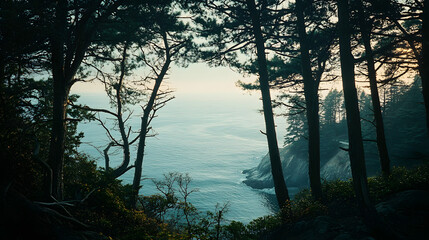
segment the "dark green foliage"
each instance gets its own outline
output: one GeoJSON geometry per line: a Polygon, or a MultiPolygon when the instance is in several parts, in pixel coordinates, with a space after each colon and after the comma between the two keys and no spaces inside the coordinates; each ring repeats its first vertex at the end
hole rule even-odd
{"type": "Polygon", "coordinates": [[[47,25],[48,21],[47,15],[52,15],[52,9],[46,6],[51,4],[47,1],[1,1],[0,6],[0,75],[0,79],[6,79],[16,74],[23,76],[27,73],[30,72],[39,74],[46,66],[47,59],[46,57],[47,37],[48,32],[47,25]],[[41,3],[45,2],[45,6],[41,3]]]}
{"type": "MultiPolygon", "coordinates": [[[[335,181],[326,181],[322,184],[324,196],[324,202],[315,201],[312,197],[309,189],[304,189],[297,193],[294,198],[290,203],[293,215],[289,216],[287,222],[292,225],[298,222],[315,218],[317,216],[323,216],[327,215],[336,218],[340,217],[355,216],[360,214],[357,207],[355,196],[351,180],[345,181],[337,180],[335,181]]],[[[370,193],[370,197],[373,203],[377,203],[387,199],[391,195],[405,190],[416,189],[429,190],[429,165],[425,165],[414,169],[408,169],[401,167],[393,167],[392,174],[388,179],[381,176],[369,178],[368,182],[370,193]]],[[[253,220],[247,225],[237,222],[232,222],[223,228],[225,232],[226,239],[258,239],[282,227],[280,215],[270,215],[253,220]]]]}
{"type": "Polygon", "coordinates": [[[275,107],[280,106],[285,106],[290,107],[285,114],[288,124],[289,123],[285,137],[284,145],[294,144],[295,142],[299,142],[304,139],[307,139],[308,137],[307,121],[305,115],[305,103],[303,97],[296,95],[292,95],[284,94],[279,96],[277,101],[275,101],[279,103],[274,105],[275,107]]]}
{"type": "MultiPolygon", "coordinates": [[[[25,193],[37,198],[41,198],[43,182],[45,177],[45,170],[41,161],[46,161],[48,152],[49,134],[51,116],[52,98],[51,79],[47,80],[36,80],[25,77],[17,78],[16,75],[11,75],[7,82],[2,82],[1,95],[1,120],[0,144],[2,157],[2,161],[8,162],[8,166],[2,169],[8,171],[3,174],[4,180],[3,184],[7,184],[11,182],[18,184],[25,193]]],[[[66,154],[67,153],[66,161],[72,161],[80,155],[76,150],[84,133],[77,133],[77,126],[78,122],[92,117],[85,111],[74,109],[69,111],[71,120],[67,136],[66,154]]],[[[77,102],[78,97],[73,95],[70,99],[77,102]]]]}
{"type": "Polygon", "coordinates": [[[243,223],[236,221],[232,221],[231,223],[225,226],[224,225],[225,237],[228,239],[236,240],[243,239],[251,239],[247,231],[246,227],[243,223]]]}
{"type": "Polygon", "coordinates": [[[222,227],[224,239],[239,240],[244,240],[259,239],[267,235],[271,231],[279,227],[282,223],[280,215],[266,215],[268,216],[261,217],[253,220],[249,223],[245,225],[241,222],[233,221],[229,224],[222,227]]]}
{"type": "MultiPolygon", "coordinates": [[[[39,131],[41,130],[35,126],[35,123],[31,117],[26,115],[26,109],[22,100],[24,98],[22,92],[17,90],[21,87],[15,85],[3,86],[0,96],[0,113],[2,117],[0,119],[0,157],[2,166],[1,169],[1,185],[5,186],[13,182],[23,189],[23,194],[30,195],[41,190],[41,182],[40,165],[33,156],[36,145],[35,138],[36,134],[39,135],[43,142],[48,137],[48,133],[39,131]]],[[[46,147],[46,145],[42,145],[41,148],[46,147]]]]}
{"type": "MultiPolygon", "coordinates": [[[[46,71],[56,70],[68,78],[59,93],[66,94],[61,106],[78,101],[78,96],[67,94],[76,81],[85,80],[109,66],[113,67],[111,79],[104,79],[108,93],[113,96],[118,88],[116,75],[122,71],[126,77],[143,65],[156,68],[159,60],[165,59],[165,51],[159,48],[159,39],[169,36],[172,61],[184,66],[198,58],[210,59],[213,65],[228,64],[242,73],[257,74],[261,67],[256,63],[252,22],[257,14],[250,14],[243,1],[206,1],[203,10],[198,1],[123,1],[1,1],[0,7],[0,189],[18,192],[31,201],[49,201],[49,206],[56,205],[46,195],[49,176],[43,161],[47,162],[53,118],[53,81],[46,71]],[[198,50],[193,44],[191,26],[199,26],[199,37],[205,38],[198,50]],[[116,54],[125,48],[130,49],[126,66],[122,70],[116,54]],[[192,16],[184,21],[180,20],[183,16],[181,10],[192,16]],[[134,54],[138,47],[146,48],[141,54],[134,54]],[[187,23],[195,19],[195,25],[187,23]]],[[[247,224],[233,221],[228,225],[223,224],[226,206],[217,206],[213,212],[200,212],[187,198],[194,190],[189,188],[191,179],[188,175],[173,173],[155,182],[161,194],[140,197],[141,209],[130,209],[131,196],[135,193],[130,185],[125,185],[105,171],[97,169],[96,163],[77,150],[84,134],[76,131],[79,121],[94,119],[92,115],[82,109],[66,106],[62,112],[67,112],[64,145],[64,209],[57,206],[51,207],[63,214],[70,212],[73,217],[87,224],[94,230],[114,239],[258,239],[280,226],[285,217],[291,223],[321,215],[358,215],[352,182],[337,180],[323,183],[324,202],[313,201],[310,190],[303,190],[287,205],[291,212],[258,218],[247,224]]],[[[371,14],[369,22],[380,34],[370,40],[375,43],[376,59],[384,61],[385,78],[382,83],[391,82],[410,69],[415,69],[421,59],[413,44],[420,51],[421,33],[421,6],[418,1],[364,1],[365,9],[371,14]],[[402,21],[405,12],[411,15],[402,21]]],[[[412,166],[427,161],[429,140],[425,130],[424,111],[420,80],[410,84],[385,86],[383,110],[389,146],[398,165],[412,166]]],[[[294,17],[289,15],[295,6],[281,6],[281,1],[255,1],[262,38],[270,59],[266,63],[270,87],[281,88],[300,85],[301,77],[294,17]]],[[[312,75],[318,82],[327,78],[323,74],[335,65],[335,28],[329,19],[333,17],[335,5],[328,1],[302,1],[306,6],[304,10],[307,32],[312,75]]],[[[328,93],[321,106],[321,158],[327,160],[338,152],[339,142],[347,139],[346,120],[341,91],[334,90],[328,93]]],[[[376,204],[395,193],[409,189],[429,190],[429,166],[425,165],[411,170],[403,167],[393,168],[390,177],[368,177],[370,199],[376,204]]],[[[307,151],[307,131],[304,102],[298,95],[284,95],[273,105],[293,107],[288,114],[289,127],[285,142],[295,155],[305,156],[307,151]]],[[[370,166],[377,157],[370,98],[362,91],[359,105],[366,155],[370,166]]],[[[123,104],[138,104],[146,95],[131,85],[123,86],[123,104]]],[[[259,83],[249,84],[238,82],[244,88],[253,90],[260,89],[259,83]]],[[[351,11],[351,23],[355,24],[355,10],[351,11]]],[[[1,223],[10,221],[0,214],[1,223]]]]}
{"type": "MultiPolygon", "coordinates": [[[[320,202],[313,200],[309,189],[304,189],[297,193],[294,198],[290,203],[293,215],[289,217],[288,223],[292,224],[305,220],[313,219],[317,216],[330,216],[336,218],[342,218],[350,216],[356,216],[361,214],[358,210],[351,180],[345,181],[338,180],[334,181],[326,181],[322,184],[324,196],[324,201],[320,202]]],[[[390,177],[386,178],[382,176],[368,178],[369,191],[372,202],[376,204],[399,192],[412,189],[429,190],[429,166],[427,164],[414,169],[407,169],[403,167],[394,167],[390,177]]],[[[224,228],[226,239],[259,239],[267,234],[287,225],[281,225],[280,215],[273,215],[259,218],[254,220],[247,225],[237,222],[232,222],[224,228]]]]}
{"type": "MultiPolygon", "coordinates": [[[[390,177],[377,176],[368,178],[368,182],[370,198],[374,203],[377,203],[384,200],[394,194],[406,190],[414,189],[425,190],[429,190],[429,164],[424,165],[413,169],[408,169],[404,167],[393,167],[390,177]]],[[[345,181],[338,180],[334,181],[324,182],[323,186],[326,197],[326,202],[329,206],[330,203],[336,203],[337,207],[343,204],[354,206],[354,194],[351,181],[345,181]]],[[[308,197],[304,193],[299,193],[295,199],[295,200],[308,197]]],[[[330,211],[336,209],[333,205],[330,211]]]]}
{"type": "Polygon", "coordinates": [[[406,157],[410,159],[409,161],[418,160],[429,154],[427,146],[429,140],[425,131],[424,111],[423,99],[421,93],[421,85],[420,81],[417,77],[411,86],[403,86],[398,87],[395,92],[391,93],[392,98],[391,102],[386,107],[385,122],[387,139],[391,149],[392,155],[397,158],[402,159],[406,157]]]}
{"type": "MultiPolygon", "coordinates": [[[[317,201],[310,195],[306,196],[308,197],[302,198],[295,198],[291,203],[292,214],[291,218],[291,222],[307,219],[312,218],[316,216],[325,215],[329,212],[327,208],[324,204],[319,201],[317,201]]],[[[322,184],[322,191],[324,190],[322,184]]]]}
{"type": "MultiPolygon", "coordinates": [[[[0,110],[3,117],[0,120],[0,140],[2,168],[2,187],[8,185],[14,189],[19,189],[20,193],[33,200],[47,200],[43,198],[45,173],[41,160],[46,160],[49,138],[49,126],[51,99],[51,92],[49,87],[49,81],[35,81],[31,79],[23,79],[19,82],[9,81],[9,85],[2,84],[2,89],[0,110]]],[[[124,205],[130,193],[130,186],[124,186],[117,180],[110,179],[97,170],[94,162],[88,161],[86,156],[76,151],[83,134],[76,131],[78,121],[72,121],[68,129],[66,149],[65,168],[65,199],[76,206],[67,208],[75,218],[90,225],[91,229],[108,235],[121,237],[139,232],[142,234],[137,239],[143,236],[155,237],[167,231],[165,226],[154,219],[147,218],[142,212],[128,210],[124,205]]],[[[79,109],[73,109],[69,111],[71,119],[81,120],[92,117],[79,109]]],[[[77,96],[70,96],[73,101],[77,101],[77,96]]],[[[9,219],[1,219],[2,222],[9,219]]],[[[134,239],[125,237],[122,239],[134,239]]]]}
{"type": "MultiPolygon", "coordinates": [[[[346,133],[345,111],[343,105],[342,94],[343,93],[334,89],[327,94],[325,98],[321,102],[321,116],[320,120],[321,126],[320,135],[321,143],[321,160],[323,164],[325,162],[338,151],[339,141],[346,141],[347,137],[346,133]]],[[[273,106],[284,106],[288,107],[287,111],[285,114],[288,124],[287,131],[284,142],[285,146],[291,145],[290,146],[294,155],[305,157],[308,151],[308,139],[307,126],[305,114],[305,106],[304,99],[296,95],[289,95],[283,94],[278,99],[279,104],[273,106]]]]}
{"type": "Polygon", "coordinates": [[[373,201],[378,202],[386,199],[386,197],[398,192],[411,189],[425,190],[429,190],[429,165],[425,164],[414,169],[410,170],[404,167],[394,167],[390,176],[388,178],[380,176],[368,178],[368,183],[370,187],[370,194],[373,201]]]}
{"type": "Polygon", "coordinates": [[[248,233],[251,236],[255,239],[256,238],[262,237],[263,235],[267,233],[271,230],[281,225],[281,217],[279,213],[278,215],[266,216],[261,217],[253,220],[246,226],[248,233]]]}
{"type": "Polygon", "coordinates": [[[165,224],[155,218],[148,217],[143,211],[137,210],[127,207],[127,203],[132,192],[132,185],[123,185],[121,181],[112,178],[102,171],[96,169],[96,165],[93,161],[88,161],[84,155],[80,158],[68,163],[65,168],[66,172],[65,185],[65,196],[70,198],[77,204],[69,209],[76,218],[91,226],[92,229],[105,235],[117,239],[162,239],[167,236],[176,236],[179,234],[174,232],[165,224]]]}
{"type": "Polygon", "coordinates": [[[322,109],[322,114],[323,118],[322,124],[330,125],[335,123],[342,122],[340,121],[344,119],[344,109],[343,104],[342,91],[339,91],[335,89],[332,89],[326,96],[323,101],[321,109],[322,109]]]}
{"type": "MultiPolygon", "coordinates": [[[[118,181],[94,192],[84,205],[86,210],[79,212],[79,216],[89,220],[91,224],[104,233],[118,239],[143,239],[154,237],[172,239],[185,239],[190,236],[186,225],[166,225],[158,220],[149,218],[142,212],[127,209],[123,202],[127,199],[123,197],[127,187],[121,186],[118,181]]],[[[323,190],[326,195],[323,204],[312,199],[309,190],[304,190],[297,194],[290,204],[293,214],[289,219],[290,224],[322,215],[343,216],[357,214],[353,189],[350,181],[337,181],[323,182],[323,190]]],[[[429,189],[429,166],[427,165],[411,170],[403,168],[393,168],[391,178],[387,179],[382,177],[369,178],[370,196],[375,203],[382,201],[392,194],[408,189],[429,189]]],[[[258,239],[281,226],[280,214],[256,219],[247,224],[234,221],[227,225],[223,225],[219,231],[221,239],[258,239]]],[[[199,214],[198,222],[192,225],[193,231],[192,236],[201,239],[215,239],[217,233],[215,221],[219,216],[219,210],[215,213],[199,214]]],[[[178,201],[173,199],[167,200],[164,195],[155,195],[141,200],[147,204],[150,201],[168,203],[170,209],[179,206],[178,201]]],[[[146,204],[145,212],[154,216],[161,216],[155,213],[160,208],[151,208],[146,204]]],[[[199,211],[195,209],[191,211],[199,211]]]]}
{"type": "MultiPolygon", "coordinates": [[[[426,146],[429,140],[426,135],[423,114],[424,116],[424,107],[422,103],[421,88],[420,80],[418,78],[410,85],[400,84],[400,83],[390,86],[384,86],[382,93],[384,99],[383,112],[388,146],[392,154],[393,165],[414,166],[420,164],[425,157],[429,155],[426,146]]],[[[338,152],[340,147],[347,148],[343,143],[347,143],[347,132],[345,116],[345,111],[341,91],[331,90],[321,102],[321,160],[322,164],[328,160],[338,152]]],[[[295,155],[300,156],[305,156],[307,146],[306,119],[301,107],[303,103],[297,96],[285,96],[281,100],[290,107],[288,111],[285,115],[289,124],[285,138],[285,145],[289,145],[295,155]]],[[[364,91],[360,91],[359,102],[359,106],[361,113],[361,121],[365,152],[369,175],[373,175],[378,174],[379,170],[378,155],[375,132],[374,119],[374,115],[372,111],[370,95],[366,94],[364,91]]]]}
{"type": "Polygon", "coordinates": [[[91,191],[97,188],[97,186],[101,179],[102,175],[97,169],[96,163],[94,161],[90,161],[86,155],[79,155],[74,158],[67,161],[65,168],[65,199],[70,199],[81,200],[85,198],[91,191]]]}

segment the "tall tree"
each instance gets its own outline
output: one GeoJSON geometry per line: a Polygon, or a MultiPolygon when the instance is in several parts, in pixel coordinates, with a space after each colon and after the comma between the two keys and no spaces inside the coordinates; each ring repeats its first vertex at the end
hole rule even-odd
{"type": "Polygon", "coordinates": [[[305,102],[305,110],[307,118],[308,149],[307,153],[309,164],[309,177],[312,194],[315,199],[321,199],[322,196],[320,174],[320,134],[319,111],[319,94],[318,96],[319,85],[321,81],[328,81],[334,78],[328,74],[330,70],[329,63],[333,60],[331,52],[335,37],[335,26],[331,23],[330,18],[333,14],[332,8],[326,3],[322,1],[296,1],[295,4],[288,7],[292,14],[286,14],[282,19],[281,28],[276,28],[271,31],[271,39],[269,39],[269,49],[272,49],[277,55],[270,59],[270,62],[277,62],[278,56],[282,56],[285,62],[281,65],[278,64],[270,70],[272,85],[276,88],[288,91],[292,86],[296,85],[303,86],[305,102]]]}
{"type": "Polygon", "coordinates": [[[429,0],[424,0],[423,2],[424,8],[423,6],[422,29],[422,66],[420,72],[421,77],[422,81],[422,85],[423,95],[426,112],[426,124],[428,135],[429,133],[429,0]]]}
{"type": "Polygon", "coordinates": [[[366,210],[371,208],[368,189],[364,152],[362,136],[359,110],[357,92],[355,84],[354,62],[354,58],[351,51],[351,34],[350,17],[349,0],[337,0],[338,12],[338,29],[340,49],[341,72],[347,120],[349,144],[349,154],[352,172],[354,190],[360,207],[366,211],[366,210]]]}
{"type": "Polygon", "coordinates": [[[257,53],[257,58],[259,73],[259,80],[261,93],[262,97],[264,116],[266,128],[266,134],[268,143],[271,166],[275,190],[278,203],[281,209],[285,209],[287,206],[287,202],[289,199],[288,191],[284,179],[279,150],[278,146],[271,100],[269,85],[269,80],[265,48],[265,41],[261,29],[261,24],[260,20],[261,16],[256,7],[255,0],[245,0],[251,17],[252,27],[257,53]]]}
{"type": "Polygon", "coordinates": [[[357,4],[358,18],[360,29],[361,36],[364,46],[365,50],[365,54],[368,76],[370,87],[373,111],[374,115],[376,132],[377,144],[379,155],[381,168],[383,175],[389,176],[390,172],[390,160],[388,152],[384,130],[384,126],[380,102],[377,83],[377,74],[376,70],[373,50],[371,44],[371,29],[372,23],[368,15],[365,11],[363,2],[364,1],[360,0],[355,3],[357,4]]]}
{"type": "Polygon", "coordinates": [[[297,0],[295,11],[297,19],[297,30],[299,39],[300,49],[301,67],[304,86],[304,92],[306,107],[306,112],[308,128],[308,145],[309,167],[309,175],[311,191],[314,198],[320,200],[322,197],[322,189],[320,175],[320,138],[319,115],[319,101],[318,90],[319,82],[314,80],[311,67],[311,63],[309,51],[309,42],[307,39],[306,27],[304,15],[304,0],[297,0]]]}
{"type": "Polygon", "coordinates": [[[272,107],[269,82],[270,78],[268,71],[266,55],[268,52],[265,45],[273,29],[279,26],[279,19],[286,11],[277,9],[281,1],[258,1],[257,3],[253,0],[223,0],[221,1],[206,1],[202,12],[196,22],[200,25],[200,35],[209,39],[202,47],[202,57],[211,63],[220,65],[227,64],[237,69],[242,72],[246,72],[246,64],[241,60],[257,63],[258,87],[262,94],[263,110],[266,129],[266,134],[268,145],[271,164],[271,168],[277,200],[281,209],[285,208],[289,197],[283,174],[277,140],[272,107]]]}
{"type": "Polygon", "coordinates": [[[91,44],[98,29],[100,22],[105,20],[115,12],[122,3],[122,0],[103,2],[102,0],[86,2],[62,0],[57,0],[53,7],[54,11],[53,25],[49,35],[50,41],[51,67],[53,82],[53,115],[51,133],[50,149],[48,162],[53,171],[52,188],[52,196],[58,200],[62,200],[63,184],[64,154],[65,136],[67,129],[67,113],[68,99],[71,88],[78,80],[76,75],[88,49],[91,44]]]}

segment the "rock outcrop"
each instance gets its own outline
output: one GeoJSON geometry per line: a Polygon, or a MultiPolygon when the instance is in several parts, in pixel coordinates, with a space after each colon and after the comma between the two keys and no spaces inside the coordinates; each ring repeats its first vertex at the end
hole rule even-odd
{"type": "MultiPolygon", "coordinates": [[[[294,154],[288,147],[280,149],[280,153],[285,180],[288,187],[305,187],[309,185],[308,170],[308,161],[306,157],[294,154]]],[[[323,164],[321,166],[321,175],[322,179],[330,180],[341,179],[343,180],[351,178],[350,164],[348,154],[347,152],[339,149],[337,153],[323,164]]],[[[273,182],[271,174],[271,167],[268,153],[261,161],[257,167],[243,171],[243,174],[246,174],[246,178],[243,182],[249,186],[256,189],[271,188],[273,187],[273,182]]]]}
{"type": "Polygon", "coordinates": [[[391,229],[393,229],[404,239],[429,239],[429,192],[421,190],[410,190],[402,192],[396,194],[387,201],[377,204],[376,209],[383,221],[387,223],[391,229]]]}

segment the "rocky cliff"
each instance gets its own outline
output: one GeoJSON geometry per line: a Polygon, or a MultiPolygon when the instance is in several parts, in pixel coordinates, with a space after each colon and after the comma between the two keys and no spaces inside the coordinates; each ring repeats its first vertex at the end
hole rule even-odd
{"type": "MultiPolygon", "coordinates": [[[[293,145],[280,149],[280,153],[285,180],[288,187],[309,187],[308,166],[308,158],[305,153],[300,153],[292,149],[293,145]]],[[[324,180],[346,180],[351,178],[351,173],[350,162],[348,152],[338,148],[328,157],[321,157],[321,178],[324,180]]],[[[405,150],[398,148],[392,148],[391,155],[391,166],[397,166],[414,167],[426,162],[429,158],[429,148],[423,146],[429,146],[428,138],[426,137],[424,141],[418,143],[414,148],[405,150]],[[406,159],[403,156],[411,156],[406,159]]],[[[258,166],[242,171],[247,176],[243,182],[250,187],[257,189],[271,188],[274,186],[271,174],[271,167],[268,153],[262,159],[258,166]]],[[[371,148],[366,146],[367,151],[365,152],[366,166],[368,177],[376,175],[380,173],[379,159],[375,149],[371,150],[371,148]]],[[[339,141],[338,146],[348,147],[343,144],[344,141],[339,141]]]]}
{"type": "MultiPolygon", "coordinates": [[[[281,158],[285,180],[288,187],[305,187],[309,185],[308,170],[308,158],[299,154],[293,153],[289,147],[280,149],[281,158]]],[[[321,163],[321,178],[326,180],[345,179],[351,178],[350,164],[348,154],[346,151],[340,149],[330,158],[321,163]]],[[[273,182],[271,174],[271,167],[268,153],[261,161],[257,167],[256,167],[242,171],[246,176],[244,183],[253,188],[260,189],[273,187],[273,182]]]]}

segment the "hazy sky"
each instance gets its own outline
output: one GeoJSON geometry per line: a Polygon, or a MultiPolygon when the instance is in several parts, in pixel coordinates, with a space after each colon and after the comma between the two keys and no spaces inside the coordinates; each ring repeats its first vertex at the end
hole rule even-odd
{"type": "MultiPolygon", "coordinates": [[[[174,95],[185,95],[189,96],[194,95],[214,95],[221,94],[231,96],[238,94],[240,95],[248,93],[235,86],[238,80],[247,81],[254,81],[255,78],[244,77],[240,74],[227,67],[210,67],[204,63],[198,63],[194,64],[191,64],[186,68],[171,66],[170,73],[164,81],[163,85],[175,90],[174,95]]],[[[72,87],[72,92],[82,94],[100,93],[104,91],[103,86],[99,83],[77,83],[72,87]]],[[[256,92],[252,94],[260,95],[256,92]]]]}

